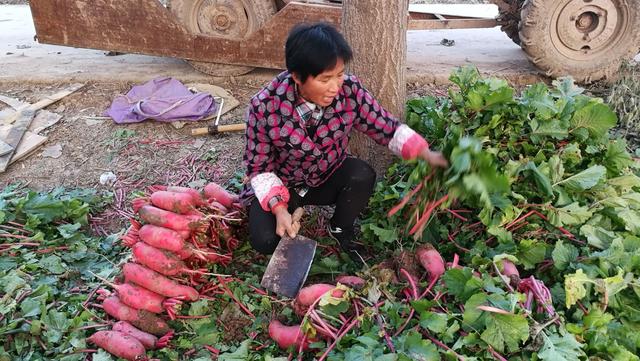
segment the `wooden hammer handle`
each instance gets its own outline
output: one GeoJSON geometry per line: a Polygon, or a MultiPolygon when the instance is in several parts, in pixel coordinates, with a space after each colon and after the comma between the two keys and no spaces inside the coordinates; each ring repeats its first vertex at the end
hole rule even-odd
{"type": "Polygon", "coordinates": [[[199,128],[195,128],[191,130],[191,134],[194,136],[213,134],[236,131],[242,131],[247,128],[245,123],[238,123],[236,124],[224,125],[214,126],[214,125],[207,127],[199,128]]]}

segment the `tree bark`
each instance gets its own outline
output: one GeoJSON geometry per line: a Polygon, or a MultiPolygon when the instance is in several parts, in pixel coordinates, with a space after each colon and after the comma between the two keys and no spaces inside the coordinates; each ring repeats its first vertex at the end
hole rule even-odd
{"type": "MultiPolygon", "coordinates": [[[[404,122],[404,117],[406,90],[406,82],[407,22],[409,0],[344,0],[343,4],[341,29],[344,35],[354,51],[354,58],[348,66],[348,71],[359,77],[367,89],[373,94],[383,107],[404,122]]],[[[355,155],[375,166],[378,173],[385,168],[390,158],[389,152],[384,152],[381,147],[359,132],[354,132],[350,142],[350,151],[355,155]]]]}

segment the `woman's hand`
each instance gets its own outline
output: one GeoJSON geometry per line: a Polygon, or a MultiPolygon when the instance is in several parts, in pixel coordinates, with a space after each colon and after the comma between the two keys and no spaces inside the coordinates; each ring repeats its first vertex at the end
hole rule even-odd
{"type": "Polygon", "coordinates": [[[448,162],[441,152],[436,152],[432,151],[428,148],[425,148],[420,154],[420,158],[421,158],[428,162],[431,166],[435,167],[446,168],[449,166],[448,162]]]}
{"type": "Polygon", "coordinates": [[[276,234],[281,237],[283,237],[286,235],[291,238],[295,237],[297,232],[295,230],[293,224],[292,215],[288,211],[286,206],[280,206],[273,210],[272,211],[276,218],[276,234]]]}

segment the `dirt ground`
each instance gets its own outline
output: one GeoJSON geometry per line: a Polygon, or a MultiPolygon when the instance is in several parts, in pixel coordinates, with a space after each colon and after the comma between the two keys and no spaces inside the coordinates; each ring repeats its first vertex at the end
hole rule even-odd
{"type": "MultiPolygon", "coordinates": [[[[28,184],[30,188],[41,190],[50,189],[58,186],[107,188],[99,182],[101,174],[112,171],[117,177],[116,185],[139,186],[158,184],[199,184],[205,181],[227,182],[242,166],[243,139],[241,133],[196,137],[190,134],[190,128],[206,126],[206,122],[196,122],[178,130],[169,124],[151,121],[134,124],[119,125],[104,116],[104,111],[108,108],[115,96],[126,93],[134,84],[125,82],[115,83],[88,83],[81,89],[46,109],[63,116],[61,121],[43,133],[49,138],[46,143],[27,157],[11,165],[5,173],[0,174],[0,186],[18,182],[28,184]],[[42,155],[48,146],[62,146],[62,153],[57,159],[42,155]]],[[[63,88],[65,84],[0,83],[0,94],[32,103],[63,88]]],[[[217,83],[239,100],[241,104],[222,118],[221,123],[234,123],[242,121],[244,106],[252,95],[263,86],[262,81],[249,79],[239,83],[217,83]]],[[[433,87],[409,88],[410,97],[433,94],[433,87]]],[[[7,106],[0,102],[0,110],[7,106]]]]}
{"type": "MultiPolygon", "coordinates": [[[[186,184],[200,179],[226,182],[237,169],[236,165],[241,163],[242,153],[241,133],[216,136],[196,137],[190,136],[190,128],[196,126],[190,124],[181,129],[175,129],[172,125],[149,121],[137,124],[118,125],[102,116],[115,96],[127,92],[134,83],[90,83],[47,109],[64,117],[44,134],[50,138],[43,146],[25,159],[12,164],[6,172],[0,175],[0,183],[4,185],[15,182],[28,183],[31,189],[48,189],[58,186],[73,187],[105,187],[99,183],[100,175],[107,172],[113,172],[119,180],[116,184],[141,185],[176,183],[186,184]],[[54,145],[62,145],[62,154],[57,158],[43,157],[43,150],[54,145]]],[[[63,88],[64,84],[27,84],[5,83],[0,85],[0,93],[29,102],[34,102],[63,88]]],[[[235,87],[225,87],[244,104],[261,87],[259,83],[250,83],[235,87]]],[[[242,117],[243,107],[239,107],[225,116],[231,122],[239,121],[242,117]]],[[[197,126],[206,126],[206,122],[199,122],[197,126]]]]}

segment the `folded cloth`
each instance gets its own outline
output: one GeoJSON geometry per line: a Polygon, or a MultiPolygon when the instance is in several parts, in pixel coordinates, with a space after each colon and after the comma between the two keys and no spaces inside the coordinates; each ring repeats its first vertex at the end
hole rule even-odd
{"type": "Polygon", "coordinates": [[[117,123],[131,123],[140,122],[146,119],[151,119],[165,122],[178,121],[197,121],[208,117],[215,113],[218,107],[212,95],[207,93],[193,93],[178,80],[168,77],[154,79],[142,85],[135,86],[125,95],[121,95],[115,98],[110,108],[106,111],[106,115],[111,117],[117,123]]]}

